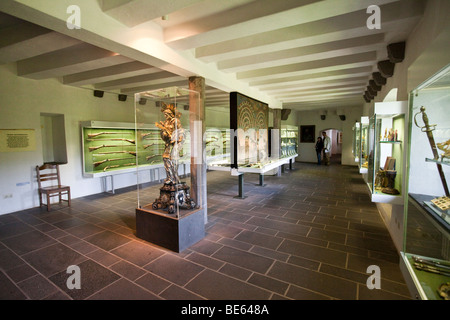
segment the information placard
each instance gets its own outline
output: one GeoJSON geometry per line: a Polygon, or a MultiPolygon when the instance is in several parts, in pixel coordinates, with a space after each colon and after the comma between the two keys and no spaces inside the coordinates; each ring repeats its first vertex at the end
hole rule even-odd
{"type": "Polygon", "coordinates": [[[35,129],[0,129],[0,152],[13,152],[32,151],[36,150],[35,129]]]}

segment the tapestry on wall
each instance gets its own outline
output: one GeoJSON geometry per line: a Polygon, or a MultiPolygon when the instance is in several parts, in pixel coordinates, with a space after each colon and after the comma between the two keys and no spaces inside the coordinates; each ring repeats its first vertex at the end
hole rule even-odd
{"type": "Polygon", "coordinates": [[[267,104],[236,92],[230,92],[230,128],[235,131],[233,137],[237,137],[234,141],[234,158],[232,162],[232,167],[256,165],[264,163],[268,160],[268,123],[269,109],[267,104]]]}

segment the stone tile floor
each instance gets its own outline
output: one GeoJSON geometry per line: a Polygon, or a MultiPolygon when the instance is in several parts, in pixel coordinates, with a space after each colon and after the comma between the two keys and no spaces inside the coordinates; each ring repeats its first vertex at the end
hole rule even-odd
{"type": "MultiPolygon", "coordinates": [[[[56,206],[52,212],[37,208],[0,216],[0,299],[29,300],[112,299],[215,300],[279,300],[283,299],[306,300],[409,300],[410,296],[399,268],[399,257],[375,205],[371,203],[364,182],[356,167],[333,164],[327,167],[313,164],[295,163],[293,170],[287,170],[278,176],[265,176],[265,187],[258,186],[259,178],[257,174],[246,174],[244,180],[245,199],[234,199],[238,192],[238,178],[224,172],[208,171],[208,221],[205,238],[181,253],[176,253],[143,241],[135,236],[135,209],[138,197],[135,188],[74,199],[72,207],[56,206]],[[379,265],[381,273],[380,289],[368,290],[366,283],[370,274],[366,273],[369,265],[379,265]],[[81,289],[68,289],[67,282],[70,275],[67,271],[69,265],[79,266],[81,273],[81,289]]],[[[144,189],[149,202],[157,197],[160,184],[154,184],[144,189]]]]}

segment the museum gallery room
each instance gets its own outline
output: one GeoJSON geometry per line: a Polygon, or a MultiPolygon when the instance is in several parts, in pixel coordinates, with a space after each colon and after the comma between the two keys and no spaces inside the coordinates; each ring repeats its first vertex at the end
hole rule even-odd
{"type": "Polygon", "coordinates": [[[178,308],[168,308],[168,314],[275,314],[273,301],[328,300],[450,300],[450,195],[446,179],[450,179],[450,0],[423,0],[279,0],[1,0],[0,13],[0,300],[160,300],[186,302],[178,308]],[[221,300],[234,300],[235,308],[198,308],[221,300]]]}

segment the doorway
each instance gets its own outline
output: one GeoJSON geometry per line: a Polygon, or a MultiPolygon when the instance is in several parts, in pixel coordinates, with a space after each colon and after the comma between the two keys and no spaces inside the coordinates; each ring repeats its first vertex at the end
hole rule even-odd
{"type": "Polygon", "coordinates": [[[332,163],[341,164],[342,146],[342,131],[332,128],[328,128],[330,129],[325,129],[320,131],[321,134],[324,130],[326,133],[328,137],[329,135],[331,142],[331,146],[332,144],[331,151],[330,162],[332,163]]]}

